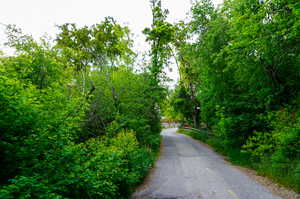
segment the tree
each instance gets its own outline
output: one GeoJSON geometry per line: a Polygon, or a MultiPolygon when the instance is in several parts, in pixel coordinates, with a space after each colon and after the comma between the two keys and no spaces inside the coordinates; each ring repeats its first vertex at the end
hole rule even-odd
{"type": "Polygon", "coordinates": [[[13,198],[126,198],[134,186],[145,176],[152,165],[160,145],[160,120],[153,120],[153,101],[148,92],[151,88],[149,73],[135,74],[133,67],[133,53],[130,48],[131,41],[128,37],[129,30],[116,24],[111,19],[107,19],[104,23],[87,28],[76,29],[76,25],[64,25],[57,41],[36,41],[30,36],[24,35],[16,28],[10,29],[9,40],[8,44],[16,49],[15,55],[0,58],[0,160],[1,167],[0,176],[0,198],[6,199],[13,198]]]}
{"type": "Polygon", "coordinates": [[[241,157],[247,157],[253,167],[257,168],[283,182],[288,183],[299,191],[299,151],[294,149],[298,147],[299,139],[298,123],[299,115],[299,52],[299,22],[299,1],[279,1],[233,0],[225,1],[223,7],[215,9],[210,1],[202,0],[195,2],[191,10],[191,21],[186,26],[179,22],[179,29],[178,40],[176,44],[178,61],[181,68],[181,81],[177,89],[177,97],[174,97],[174,106],[183,113],[187,110],[189,104],[193,104],[188,85],[193,84],[190,88],[195,88],[196,97],[201,106],[201,122],[207,125],[215,135],[212,142],[217,143],[217,147],[234,158],[243,150],[241,157]],[[285,178],[280,174],[288,172],[289,177],[285,178]],[[271,167],[272,171],[265,169],[271,167]],[[231,151],[235,151],[234,156],[231,151]]]}
{"type": "Polygon", "coordinates": [[[153,78],[154,84],[158,85],[160,81],[160,77],[163,69],[168,62],[169,56],[170,58],[171,52],[168,47],[169,43],[173,40],[174,28],[170,23],[166,22],[168,11],[162,9],[161,4],[161,0],[151,0],[152,15],[153,19],[152,25],[151,29],[147,28],[143,31],[147,38],[146,40],[151,43],[151,62],[150,71],[153,78]]]}
{"type": "Polygon", "coordinates": [[[87,89],[93,88],[92,84],[89,80],[89,75],[91,70],[104,70],[108,67],[112,68],[124,64],[130,65],[133,61],[134,53],[131,49],[132,41],[129,36],[130,33],[128,27],[123,27],[116,23],[114,19],[108,16],[102,23],[94,25],[90,27],[77,28],[75,24],[65,24],[57,27],[61,30],[56,39],[57,42],[56,46],[73,66],[76,72],[81,76],[77,81],[82,82],[82,91],[86,94],[88,93],[87,89]]]}

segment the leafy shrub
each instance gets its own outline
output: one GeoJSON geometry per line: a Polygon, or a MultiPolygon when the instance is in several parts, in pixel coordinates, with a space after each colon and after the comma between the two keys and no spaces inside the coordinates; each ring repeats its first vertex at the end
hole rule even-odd
{"type": "Polygon", "coordinates": [[[13,198],[124,198],[129,194],[130,188],[137,184],[146,173],[152,165],[153,157],[147,148],[140,148],[133,132],[127,131],[122,131],[114,138],[110,139],[106,138],[102,139],[98,138],[89,140],[84,143],[79,144],[71,143],[65,146],[59,151],[47,155],[46,159],[42,161],[37,165],[34,173],[27,173],[27,175],[19,176],[10,180],[11,184],[4,186],[0,191],[0,197],[4,199],[13,198]]]}
{"type": "Polygon", "coordinates": [[[286,109],[282,109],[275,112],[268,113],[267,118],[273,130],[268,132],[256,132],[254,136],[248,139],[247,143],[243,147],[245,153],[249,153],[254,159],[260,159],[261,165],[257,165],[261,171],[261,172],[266,173],[285,182],[299,190],[300,178],[299,174],[300,146],[300,115],[296,113],[290,112],[286,109]]]}
{"type": "Polygon", "coordinates": [[[45,39],[40,43],[35,42],[31,36],[21,35],[21,31],[12,26],[8,26],[9,40],[8,44],[16,49],[16,56],[0,57],[0,198],[51,198],[55,199],[64,198],[126,198],[133,188],[145,175],[153,163],[156,150],[160,142],[159,132],[160,124],[158,111],[154,109],[156,103],[147,92],[150,88],[149,80],[144,77],[146,73],[138,74],[134,73],[132,68],[124,66],[103,66],[112,62],[120,64],[131,63],[133,53],[129,48],[131,40],[124,36],[129,33],[127,28],[117,25],[112,18],[107,18],[103,24],[77,30],[72,24],[60,26],[62,33],[58,37],[57,45],[53,48],[45,39]],[[71,35],[81,34],[80,38],[90,38],[91,34],[100,32],[110,36],[106,38],[98,37],[89,41],[90,46],[86,47],[86,42],[76,37],[73,44],[69,44],[71,35]],[[97,39],[101,44],[107,42],[105,46],[97,46],[98,51],[95,51],[94,46],[97,39]],[[112,34],[111,27],[118,30],[118,34],[112,34]],[[82,52],[81,42],[85,44],[82,52]],[[89,47],[94,50],[85,50],[89,47]],[[115,53],[111,54],[113,48],[115,53]]]}
{"type": "Polygon", "coordinates": [[[293,113],[289,113],[287,110],[283,109],[276,112],[272,112],[268,114],[269,123],[273,130],[269,132],[256,132],[254,136],[250,138],[244,146],[244,148],[254,156],[262,156],[265,154],[274,154],[274,161],[282,159],[294,159],[298,158],[300,151],[300,117],[293,113]]]}

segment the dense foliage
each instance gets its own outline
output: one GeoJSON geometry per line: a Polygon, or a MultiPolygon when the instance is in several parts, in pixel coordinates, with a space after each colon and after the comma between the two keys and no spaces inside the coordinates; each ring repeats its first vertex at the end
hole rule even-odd
{"type": "Polygon", "coordinates": [[[178,108],[168,109],[184,116],[185,120],[193,124],[191,118],[196,103],[191,96],[193,89],[195,89],[197,100],[200,104],[201,125],[209,128],[213,131],[220,143],[218,147],[227,152],[234,150],[243,151],[244,156],[250,156],[252,166],[262,170],[265,174],[270,175],[299,190],[300,180],[299,172],[300,166],[300,131],[299,127],[300,111],[299,103],[300,97],[300,48],[299,44],[300,32],[300,2],[296,0],[231,0],[225,1],[223,6],[217,9],[213,5],[209,0],[195,1],[191,11],[191,20],[185,25],[178,25],[180,34],[173,42],[177,50],[177,58],[180,62],[181,82],[170,97],[169,101],[173,102],[173,106],[178,108]],[[190,59],[184,59],[187,55],[190,59]],[[195,85],[189,87],[189,83],[195,85]]]}
{"type": "Polygon", "coordinates": [[[181,121],[197,128],[204,127],[212,131],[213,137],[200,137],[234,159],[288,185],[298,191],[300,190],[300,66],[300,2],[296,0],[227,0],[220,8],[215,8],[210,0],[194,1],[188,22],[179,22],[173,25],[167,21],[168,10],[163,10],[161,0],[150,0],[153,18],[152,26],[143,31],[151,47],[149,55],[151,61],[137,72],[135,65],[136,54],[132,51],[132,42],[129,29],[120,25],[111,17],[106,17],[102,23],[91,26],[78,27],[74,24],[65,24],[58,26],[59,32],[55,40],[44,38],[37,42],[31,36],[25,35],[14,26],[8,26],[8,46],[16,50],[13,56],[0,55],[0,198],[126,198],[151,167],[160,145],[160,111],[169,119],[181,121]],[[163,85],[167,78],[163,71],[169,64],[173,55],[180,72],[180,81],[175,89],[168,91],[163,85]]]}
{"type": "Polygon", "coordinates": [[[66,24],[59,27],[60,32],[55,41],[48,42],[45,38],[38,42],[34,41],[32,37],[24,34],[13,26],[8,26],[8,45],[16,50],[15,56],[3,56],[0,60],[0,176],[1,181],[0,198],[6,199],[15,198],[126,198],[132,189],[145,175],[151,167],[160,143],[160,129],[159,114],[156,108],[159,102],[152,98],[150,94],[152,77],[150,72],[136,73],[133,67],[134,60],[128,28],[120,26],[111,18],[106,18],[102,23],[89,27],[77,28],[75,24],[66,24]]]}

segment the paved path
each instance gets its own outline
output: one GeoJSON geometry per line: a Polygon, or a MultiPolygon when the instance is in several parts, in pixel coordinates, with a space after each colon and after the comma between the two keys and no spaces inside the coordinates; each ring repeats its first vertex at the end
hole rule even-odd
{"type": "Polygon", "coordinates": [[[279,197],[275,196],[268,191],[263,185],[259,184],[237,169],[232,167],[225,162],[223,158],[205,146],[187,136],[175,133],[177,129],[167,129],[162,131],[163,141],[163,145],[160,157],[153,172],[144,186],[137,190],[132,197],[134,199],[279,199],[279,197]]]}

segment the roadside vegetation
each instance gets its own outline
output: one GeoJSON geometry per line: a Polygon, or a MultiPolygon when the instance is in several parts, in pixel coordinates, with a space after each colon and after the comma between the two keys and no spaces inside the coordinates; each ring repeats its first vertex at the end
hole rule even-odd
{"type": "Polygon", "coordinates": [[[193,135],[214,146],[217,150],[229,156],[234,162],[257,169],[261,174],[266,175],[299,192],[300,188],[300,68],[300,48],[299,44],[300,32],[300,2],[296,0],[287,1],[283,0],[233,0],[225,1],[223,6],[215,8],[210,0],[202,0],[194,3],[191,9],[190,22],[182,22],[177,24],[176,35],[172,43],[176,52],[181,78],[177,87],[169,93],[164,110],[169,117],[174,118],[196,128],[205,128],[213,133],[214,137],[200,137],[193,132],[193,135]]]}
{"type": "Polygon", "coordinates": [[[0,199],[31,198],[79,198],[127,198],[133,189],[144,177],[152,166],[160,145],[160,121],[159,106],[165,94],[165,89],[160,83],[159,72],[154,73],[156,65],[147,64],[137,73],[135,66],[135,53],[131,50],[132,42],[128,28],[118,25],[112,17],[90,27],[78,27],[74,24],[65,24],[59,27],[59,33],[54,41],[43,38],[39,41],[35,41],[31,36],[23,34],[21,30],[12,25],[7,28],[8,41],[7,45],[15,50],[15,54],[11,56],[2,55],[0,59],[0,176],[0,199]]]}
{"type": "Polygon", "coordinates": [[[15,50],[14,54],[10,56],[0,53],[0,199],[23,198],[48,198],[52,199],[73,198],[127,198],[135,187],[145,176],[153,164],[160,145],[161,115],[165,116],[165,121],[179,121],[183,124],[197,128],[204,128],[214,135],[209,137],[194,133],[189,134],[212,145],[234,162],[254,169],[300,192],[300,22],[300,0],[226,0],[223,6],[215,8],[210,0],[202,0],[194,1],[187,21],[174,24],[167,22],[168,11],[161,8],[161,0],[150,0],[153,18],[152,26],[143,31],[151,47],[149,54],[149,63],[144,63],[142,68],[137,66],[136,54],[132,49],[133,41],[128,27],[119,25],[113,18],[108,17],[98,24],[90,26],[79,27],[75,24],[65,24],[58,26],[58,33],[55,39],[43,38],[37,41],[13,25],[7,27],[7,46],[15,50]],[[180,80],[175,89],[168,89],[164,84],[168,79],[164,71],[169,65],[173,56],[180,72],[180,80]]]}

